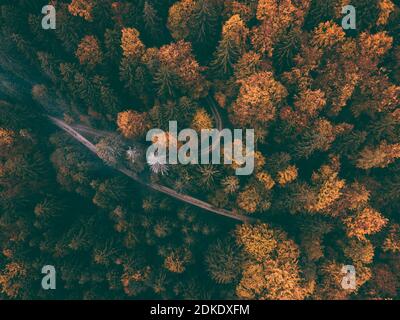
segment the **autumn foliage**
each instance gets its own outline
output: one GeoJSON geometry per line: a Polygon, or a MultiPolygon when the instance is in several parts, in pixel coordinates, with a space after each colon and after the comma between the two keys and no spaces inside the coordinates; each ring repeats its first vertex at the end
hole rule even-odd
{"type": "MultiPolygon", "coordinates": [[[[35,1],[14,0],[0,3],[0,280],[0,299],[297,299],[400,299],[400,8],[398,0],[162,0],[132,1],[68,0],[51,1],[57,12],[57,29],[45,31],[41,26],[42,15],[35,1]],[[233,142],[254,157],[254,172],[247,176],[237,176],[235,170],[244,165],[235,159],[225,164],[168,164],[146,161],[146,133],[153,127],[168,131],[170,121],[176,121],[179,129],[190,128],[199,133],[204,129],[255,129],[254,150],[238,139],[233,142]],[[57,290],[40,290],[41,266],[51,264],[57,267],[57,290]],[[356,8],[356,30],[342,28],[342,7],[351,4],[356,8]],[[55,116],[86,139],[83,145],[51,123],[55,116]],[[355,287],[344,289],[342,267],[352,265],[356,271],[355,287]]],[[[169,134],[158,137],[174,147],[185,144],[169,134]]]]}

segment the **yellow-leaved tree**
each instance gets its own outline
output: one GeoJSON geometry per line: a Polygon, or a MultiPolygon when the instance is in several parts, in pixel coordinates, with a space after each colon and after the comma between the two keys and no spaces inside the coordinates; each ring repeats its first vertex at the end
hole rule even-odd
{"type": "Polygon", "coordinates": [[[263,223],[255,225],[242,225],[236,229],[236,234],[237,242],[243,249],[248,258],[243,266],[242,278],[236,288],[236,293],[239,298],[244,299],[294,300],[306,298],[312,292],[312,284],[304,281],[302,277],[302,273],[298,264],[300,252],[298,247],[294,241],[289,239],[287,235],[284,231],[272,228],[268,225],[263,223]]]}

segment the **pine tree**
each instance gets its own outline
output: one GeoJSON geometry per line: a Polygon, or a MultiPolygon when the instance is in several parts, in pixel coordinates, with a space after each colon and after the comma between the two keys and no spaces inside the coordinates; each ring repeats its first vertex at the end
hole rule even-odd
{"type": "Polygon", "coordinates": [[[261,60],[261,56],[253,51],[245,52],[242,56],[234,66],[234,75],[237,80],[243,80],[260,71],[262,62],[261,60]]]}
{"type": "Polygon", "coordinates": [[[239,15],[234,15],[224,24],[222,34],[222,38],[219,43],[215,53],[215,57],[212,64],[215,69],[223,75],[228,75],[233,71],[233,66],[237,61],[241,55],[245,52],[246,48],[246,43],[249,31],[245,24],[242,20],[239,15]]]}
{"type": "Polygon", "coordinates": [[[260,25],[253,28],[251,36],[251,42],[258,53],[271,57],[273,54],[273,48],[282,34],[290,28],[301,27],[303,23],[305,14],[308,9],[308,2],[304,1],[280,0],[260,0],[258,2],[256,14],[257,20],[260,21],[260,25]]]}
{"type": "Polygon", "coordinates": [[[322,22],[324,22],[335,19],[335,6],[337,5],[337,1],[312,0],[311,3],[310,8],[306,17],[305,23],[305,27],[309,30],[311,30],[318,26],[322,22]]]}
{"type": "Polygon", "coordinates": [[[217,242],[211,245],[208,250],[205,259],[209,273],[214,281],[220,284],[225,284],[234,282],[240,274],[243,261],[243,254],[235,244],[233,239],[228,238],[224,240],[217,240],[217,242]]]}
{"type": "Polygon", "coordinates": [[[212,129],[213,126],[211,117],[209,115],[206,111],[205,109],[201,108],[197,109],[195,114],[193,118],[191,127],[195,130],[199,132],[203,129],[212,129]]]}
{"type": "Polygon", "coordinates": [[[189,27],[189,23],[192,18],[193,20],[193,14],[195,10],[195,0],[180,0],[170,7],[167,26],[170,31],[172,36],[176,41],[181,40],[186,40],[188,37],[190,32],[189,27]]]}
{"type": "Polygon", "coordinates": [[[24,282],[29,279],[26,278],[28,271],[24,265],[16,262],[12,262],[5,265],[3,270],[0,274],[0,285],[3,293],[8,297],[12,299],[17,298],[22,295],[22,291],[28,289],[24,282]]]}
{"type": "Polygon", "coordinates": [[[147,33],[152,40],[156,43],[161,43],[165,36],[163,27],[162,22],[159,16],[159,14],[152,4],[147,1],[144,3],[143,12],[143,18],[147,33]]]}
{"type": "Polygon", "coordinates": [[[273,48],[273,59],[275,68],[280,71],[284,71],[290,69],[294,64],[294,58],[300,49],[301,39],[301,31],[298,29],[289,29],[277,39],[276,43],[273,48]]]}
{"type": "Polygon", "coordinates": [[[353,261],[354,264],[369,264],[373,261],[374,255],[374,247],[369,240],[365,241],[361,241],[356,239],[349,239],[349,241],[343,245],[343,251],[345,256],[353,261]]]}
{"type": "Polygon", "coordinates": [[[119,100],[116,94],[109,83],[108,79],[104,77],[99,76],[95,76],[92,81],[95,86],[97,98],[101,105],[97,107],[95,105],[96,110],[102,111],[108,116],[114,117],[120,110],[119,100]]]}
{"type": "Polygon", "coordinates": [[[318,171],[312,174],[312,180],[315,185],[317,185],[317,194],[314,203],[311,203],[307,209],[308,211],[313,212],[318,212],[328,214],[332,214],[332,208],[339,200],[343,193],[344,188],[346,184],[345,180],[341,179],[338,172],[340,168],[340,164],[337,158],[333,156],[330,163],[322,166],[318,171]]]}
{"type": "Polygon", "coordinates": [[[139,31],[133,28],[123,28],[122,31],[121,43],[121,47],[123,51],[123,56],[134,60],[140,59],[143,54],[144,54],[145,48],[139,37],[140,35],[139,31]]]}
{"type": "Polygon", "coordinates": [[[73,0],[68,6],[68,10],[72,15],[81,17],[88,21],[93,21],[93,11],[97,1],[95,0],[73,0]]]}
{"type": "Polygon", "coordinates": [[[112,242],[108,242],[103,244],[101,245],[103,246],[97,246],[93,251],[93,261],[97,264],[101,265],[108,266],[110,265],[117,252],[117,250],[112,246],[114,246],[112,242]]]}
{"type": "Polygon", "coordinates": [[[278,172],[278,183],[281,185],[285,185],[289,183],[294,181],[297,177],[298,175],[298,171],[297,167],[292,165],[293,166],[290,166],[284,170],[278,172]]]}
{"type": "Polygon", "coordinates": [[[140,113],[136,111],[132,110],[128,110],[120,113],[119,112],[117,121],[118,127],[123,135],[127,138],[137,138],[143,136],[146,132],[148,128],[148,121],[146,113],[140,113]]]}
{"type": "Polygon", "coordinates": [[[238,194],[237,199],[237,204],[239,208],[243,210],[247,213],[252,214],[256,212],[260,205],[261,201],[261,197],[256,188],[251,186],[247,186],[243,191],[238,194]]]}
{"type": "Polygon", "coordinates": [[[68,11],[68,5],[64,4],[61,4],[57,11],[57,22],[58,26],[55,31],[57,38],[61,40],[62,44],[66,50],[70,53],[75,51],[81,38],[81,21],[73,16],[68,11]]]}
{"type": "Polygon", "coordinates": [[[63,207],[62,203],[55,198],[46,198],[41,202],[36,205],[34,209],[35,216],[39,219],[44,220],[48,220],[55,217],[59,216],[62,212],[63,211],[63,207]]]}
{"type": "Polygon", "coordinates": [[[104,181],[92,181],[91,186],[96,192],[92,200],[94,204],[102,208],[111,210],[116,208],[120,203],[129,203],[129,195],[132,191],[132,189],[125,177],[114,178],[108,179],[104,181]]]}
{"type": "Polygon", "coordinates": [[[121,58],[122,54],[122,49],[119,44],[120,44],[121,32],[119,29],[113,28],[115,29],[106,29],[105,33],[104,34],[104,45],[106,49],[104,53],[105,56],[109,59],[115,64],[119,62],[121,58]]]}
{"type": "Polygon", "coordinates": [[[154,76],[154,82],[158,90],[157,92],[159,97],[174,97],[177,95],[177,91],[175,88],[177,87],[179,79],[178,78],[167,66],[162,65],[159,69],[154,76]]]}
{"type": "Polygon", "coordinates": [[[331,48],[340,43],[344,41],[345,37],[345,33],[341,27],[332,21],[328,21],[324,23],[320,23],[314,31],[312,42],[313,45],[320,48],[331,48]]]}
{"type": "Polygon", "coordinates": [[[210,164],[208,165],[199,165],[198,168],[200,175],[199,180],[200,178],[200,185],[208,189],[214,186],[216,182],[216,181],[220,175],[220,171],[218,170],[217,166],[210,164]]]}
{"type": "Polygon", "coordinates": [[[102,64],[103,56],[98,40],[93,36],[86,35],[81,41],[76,52],[76,55],[81,65],[87,65],[92,68],[99,64],[102,64]]]}
{"type": "Polygon", "coordinates": [[[335,140],[337,134],[335,128],[328,120],[324,119],[318,119],[315,123],[313,128],[305,132],[301,139],[298,143],[295,148],[295,156],[301,158],[309,158],[314,152],[319,151],[327,151],[335,140]]]}
{"type": "Polygon", "coordinates": [[[158,52],[158,57],[159,65],[157,70],[161,70],[156,75],[156,83],[160,86],[161,83],[166,90],[167,88],[169,94],[171,90],[167,85],[168,82],[171,87],[173,84],[177,91],[184,95],[197,99],[204,96],[208,89],[208,84],[202,73],[203,69],[196,60],[193,54],[191,43],[181,41],[168,45],[162,46],[158,52]],[[159,74],[162,70],[163,74],[159,74]]]}
{"type": "Polygon", "coordinates": [[[53,83],[57,83],[58,80],[59,82],[60,73],[59,69],[59,65],[56,59],[51,55],[44,52],[38,52],[37,55],[42,70],[46,76],[50,78],[53,83]]]}
{"type": "Polygon", "coordinates": [[[11,130],[9,130],[5,128],[0,128],[0,146],[5,147],[11,146],[14,142],[15,133],[11,130]]]}
{"type": "Polygon", "coordinates": [[[124,145],[120,138],[113,136],[109,136],[111,137],[106,137],[100,140],[98,144],[96,144],[96,150],[97,154],[106,164],[111,165],[116,165],[122,159],[124,152],[124,145]]]}
{"type": "Polygon", "coordinates": [[[264,171],[260,171],[262,172],[258,172],[256,176],[257,180],[261,183],[266,190],[270,190],[275,186],[275,182],[268,172],[264,171]]]}
{"type": "Polygon", "coordinates": [[[218,22],[218,14],[219,10],[212,1],[200,0],[196,2],[195,8],[191,17],[188,24],[189,26],[189,33],[188,38],[193,44],[196,51],[203,54],[207,54],[211,50],[215,48],[216,44],[216,38],[218,22]]]}
{"type": "Polygon", "coordinates": [[[343,221],[346,227],[347,233],[349,237],[354,237],[360,240],[365,240],[367,235],[375,234],[381,230],[387,223],[388,219],[384,218],[379,212],[371,208],[367,207],[354,215],[344,218],[343,221]]]}
{"type": "Polygon", "coordinates": [[[182,248],[178,248],[170,250],[166,255],[164,261],[164,267],[169,271],[173,273],[178,273],[178,274],[182,273],[186,270],[187,264],[191,262],[192,256],[191,252],[186,248],[184,247],[180,247],[182,248]]]}
{"type": "Polygon", "coordinates": [[[237,229],[236,234],[237,243],[244,246],[244,250],[257,260],[261,261],[265,257],[272,252],[276,245],[276,239],[274,239],[274,234],[267,224],[261,224],[253,226],[243,225],[237,229]]]}
{"type": "Polygon", "coordinates": [[[386,251],[396,252],[400,252],[400,225],[397,224],[393,224],[390,228],[387,236],[384,242],[383,246],[383,250],[386,251]]]}
{"type": "Polygon", "coordinates": [[[243,126],[253,125],[254,126],[261,125],[273,120],[276,115],[276,108],[279,107],[287,95],[287,92],[284,86],[274,79],[271,72],[259,72],[240,81],[241,86],[238,98],[233,105],[232,121],[236,124],[243,126]]]}
{"type": "Polygon", "coordinates": [[[239,179],[235,176],[228,176],[222,180],[222,184],[224,188],[224,191],[229,194],[233,194],[237,192],[239,188],[239,179]]]}
{"type": "Polygon", "coordinates": [[[362,169],[379,168],[384,168],[395,161],[396,159],[400,157],[400,144],[393,144],[391,145],[384,141],[376,148],[367,147],[362,150],[358,157],[356,165],[357,167],[362,169]]]}

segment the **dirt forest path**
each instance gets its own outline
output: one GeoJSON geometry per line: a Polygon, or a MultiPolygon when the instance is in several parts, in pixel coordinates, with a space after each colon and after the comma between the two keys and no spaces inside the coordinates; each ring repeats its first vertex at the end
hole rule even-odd
{"type": "MultiPolygon", "coordinates": [[[[123,166],[119,165],[116,165],[111,167],[141,184],[154,190],[165,194],[179,200],[213,213],[246,223],[254,222],[252,218],[242,215],[220,208],[218,208],[204,201],[195,198],[188,195],[179,193],[172,189],[162,185],[146,182],[137,176],[134,172],[123,166]]],[[[71,126],[56,117],[48,116],[49,120],[58,127],[67,133],[76,140],[86,147],[86,148],[97,156],[97,153],[95,145],[83,136],[71,126]]],[[[91,131],[91,128],[80,126],[78,127],[97,135],[101,134],[101,132],[96,130],[91,131]]]]}
{"type": "MultiPolygon", "coordinates": [[[[0,92],[4,98],[10,98],[19,102],[28,104],[32,102],[31,95],[31,89],[33,84],[42,82],[40,78],[36,79],[33,75],[26,72],[22,65],[15,65],[15,59],[9,58],[4,51],[0,49],[0,92]],[[16,73],[11,72],[13,69],[16,73]]],[[[59,118],[53,115],[61,115],[63,110],[66,106],[62,98],[58,96],[54,96],[54,100],[51,99],[42,103],[41,107],[43,107],[45,116],[55,125],[67,133],[97,156],[96,146],[83,136],[84,133],[99,138],[103,137],[108,134],[112,136],[112,133],[91,128],[87,126],[78,124],[73,126],[69,125],[59,118]]],[[[146,182],[126,167],[116,166],[115,169],[139,183],[152,189],[170,196],[174,198],[218,215],[246,223],[250,223],[256,221],[253,218],[238,214],[228,210],[216,207],[206,202],[184,194],[179,193],[172,189],[162,185],[146,182]]],[[[217,107],[212,98],[208,97],[206,101],[215,120],[216,126],[218,130],[223,130],[223,123],[217,107]]],[[[211,150],[214,147],[210,146],[211,150]]]]}

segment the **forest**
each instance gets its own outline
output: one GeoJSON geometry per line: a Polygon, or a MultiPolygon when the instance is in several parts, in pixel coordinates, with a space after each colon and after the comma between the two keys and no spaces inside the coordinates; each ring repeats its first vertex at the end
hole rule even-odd
{"type": "MultiPolygon", "coordinates": [[[[400,300],[400,0],[5,0],[0,3],[0,300],[93,299],[266,300],[400,300]],[[191,128],[200,134],[203,129],[255,129],[254,170],[251,175],[236,175],[240,163],[200,164],[164,164],[146,161],[146,133],[155,127],[168,132],[170,121],[177,121],[178,129],[191,128]],[[53,265],[57,273],[57,290],[42,289],[42,266],[53,265]],[[42,7],[50,4],[56,11],[55,29],[42,28],[42,7]],[[344,29],[342,8],[351,4],[356,10],[356,28],[344,29]],[[345,265],[354,267],[353,284],[347,287],[345,265]]],[[[167,134],[157,139],[172,140],[167,134]]]]}

